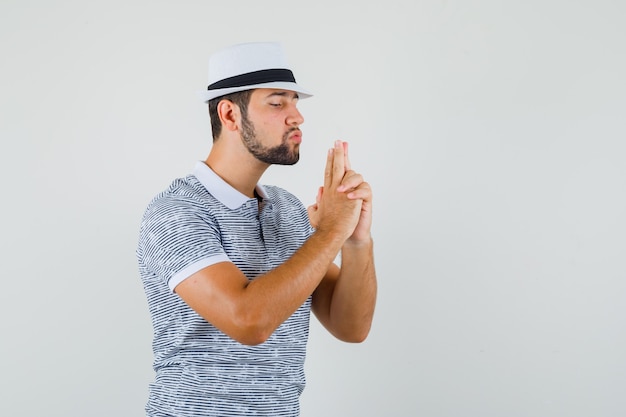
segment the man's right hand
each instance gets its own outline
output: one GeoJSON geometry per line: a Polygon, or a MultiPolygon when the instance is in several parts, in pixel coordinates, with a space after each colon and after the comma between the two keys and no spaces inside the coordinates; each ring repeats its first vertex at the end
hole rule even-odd
{"type": "Polygon", "coordinates": [[[311,224],[319,231],[338,235],[342,242],[350,237],[358,223],[361,211],[362,199],[351,199],[346,196],[364,183],[361,175],[350,169],[349,162],[347,158],[347,143],[336,141],[334,147],[328,151],[324,177],[324,186],[319,190],[315,204],[308,209],[311,224]]]}

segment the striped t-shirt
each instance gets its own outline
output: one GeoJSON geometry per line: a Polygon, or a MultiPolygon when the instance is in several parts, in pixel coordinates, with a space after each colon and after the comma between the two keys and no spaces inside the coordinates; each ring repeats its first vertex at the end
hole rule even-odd
{"type": "Polygon", "coordinates": [[[305,207],[295,196],[276,186],[257,186],[256,191],[263,200],[251,199],[231,187],[202,162],[198,162],[192,175],[178,179],[150,202],[143,216],[137,252],[140,274],[146,294],[154,332],[153,344],[155,379],[150,388],[146,411],[148,416],[297,416],[299,412],[299,397],[305,385],[304,362],[309,328],[310,298],[262,344],[253,346],[243,345],[232,339],[207,322],[173,292],[177,284],[202,268],[223,261],[233,262],[251,280],[283,263],[308,239],[312,232],[305,207]]]}

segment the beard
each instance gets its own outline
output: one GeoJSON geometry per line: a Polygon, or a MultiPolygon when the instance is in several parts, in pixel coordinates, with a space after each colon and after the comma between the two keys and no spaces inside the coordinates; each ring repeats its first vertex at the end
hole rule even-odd
{"type": "Polygon", "coordinates": [[[287,165],[293,165],[299,161],[299,152],[297,146],[292,150],[288,142],[288,138],[291,133],[299,128],[293,128],[289,130],[283,135],[281,144],[277,146],[271,147],[264,146],[257,138],[253,123],[249,121],[246,114],[242,118],[242,124],[241,137],[242,141],[248,150],[254,157],[263,162],[268,164],[287,165]]]}

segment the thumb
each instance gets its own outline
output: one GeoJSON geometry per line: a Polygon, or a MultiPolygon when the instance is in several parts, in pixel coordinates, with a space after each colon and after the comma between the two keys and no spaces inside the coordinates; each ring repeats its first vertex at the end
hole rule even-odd
{"type": "Polygon", "coordinates": [[[323,187],[319,187],[318,192],[316,196],[316,202],[313,204],[307,207],[307,211],[310,222],[313,228],[317,228],[319,221],[319,215],[318,211],[322,196],[323,191],[323,187]]]}
{"type": "Polygon", "coordinates": [[[316,203],[307,207],[307,211],[309,219],[310,222],[312,227],[315,228],[318,226],[318,204],[316,203]]]}

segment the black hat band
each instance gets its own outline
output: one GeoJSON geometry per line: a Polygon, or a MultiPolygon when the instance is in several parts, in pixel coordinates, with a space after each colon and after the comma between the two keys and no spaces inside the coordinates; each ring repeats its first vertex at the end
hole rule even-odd
{"type": "Polygon", "coordinates": [[[267,69],[265,70],[259,70],[223,79],[209,85],[207,89],[212,90],[237,87],[274,82],[291,82],[295,83],[295,78],[291,70],[285,69],[267,69]]]}

